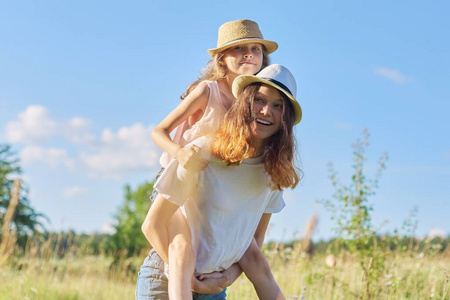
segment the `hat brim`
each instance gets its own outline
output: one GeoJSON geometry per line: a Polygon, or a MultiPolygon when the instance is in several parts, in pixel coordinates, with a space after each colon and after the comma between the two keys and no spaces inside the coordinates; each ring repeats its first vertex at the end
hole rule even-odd
{"type": "Polygon", "coordinates": [[[217,48],[207,50],[210,56],[212,57],[216,54],[222,51],[232,47],[236,45],[243,44],[255,43],[259,43],[264,45],[268,53],[269,54],[270,54],[277,50],[278,46],[276,42],[265,40],[257,38],[247,38],[245,39],[241,39],[229,42],[217,48]]]}
{"type": "Polygon", "coordinates": [[[290,92],[286,91],[286,90],[275,83],[270,81],[263,78],[252,75],[240,75],[234,79],[232,87],[232,93],[236,99],[245,87],[252,83],[259,82],[275,88],[280,91],[288,97],[294,109],[295,118],[294,125],[298,124],[302,118],[302,110],[300,105],[290,92]]]}

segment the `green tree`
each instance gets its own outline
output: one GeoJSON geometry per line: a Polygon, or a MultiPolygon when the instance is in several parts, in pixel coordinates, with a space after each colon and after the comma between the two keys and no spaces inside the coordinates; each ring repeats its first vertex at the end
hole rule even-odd
{"type": "MultiPolygon", "coordinates": [[[[44,219],[49,220],[45,215],[36,212],[31,206],[28,197],[28,192],[27,188],[22,188],[20,192],[19,201],[12,221],[10,230],[14,230],[19,240],[19,245],[25,242],[25,238],[27,234],[40,232],[38,231],[44,228],[42,221],[40,220],[44,219]]],[[[3,224],[6,211],[9,204],[11,191],[13,186],[13,179],[19,176],[22,172],[17,155],[11,149],[9,145],[0,145],[0,224],[3,224]]],[[[0,229],[0,236],[2,235],[1,228],[0,229]]]]}
{"type": "Polygon", "coordinates": [[[368,179],[366,175],[365,163],[367,158],[365,153],[366,149],[369,144],[369,134],[366,128],[363,132],[364,139],[359,139],[352,145],[353,149],[354,164],[352,165],[354,171],[352,175],[350,184],[346,185],[342,184],[338,178],[337,173],[330,162],[329,166],[330,178],[335,189],[332,199],[321,201],[327,210],[331,211],[333,215],[332,220],[336,221],[336,230],[339,235],[340,242],[352,253],[355,254],[358,259],[364,275],[363,279],[365,283],[365,297],[370,298],[372,293],[370,287],[370,282],[378,277],[384,268],[384,253],[377,248],[377,242],[376,231],[371,221],[371,212],[373,208],[368,199],[375,194],[380,176],[388,158],[386,153],[381,156],[377,173],[373,179],[368,179]]]}
{"type": "Polygon", "coordinates": [[[128,184],[125,188],[124,202],[119,208],[117,213],[115,216],[115,233],[111,236],[106,250],[112,250],[116,252],[126,251],[126,256],[131,256],[144,249],[151,248],[141,230],[141,226],[149,209],[151,204],[150,197],[153,191],[153,183],[145,182],[134,191],[132,189],[128,184]]]}

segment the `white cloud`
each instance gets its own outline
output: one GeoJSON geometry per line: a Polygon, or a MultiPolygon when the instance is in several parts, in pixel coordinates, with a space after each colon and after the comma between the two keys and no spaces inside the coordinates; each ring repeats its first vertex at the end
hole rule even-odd
{"type": "Polygon", "coordinates": [[[400,73],[399,71],[387,68],[381,67],[379,67],[375,69],[375,73],[386,78],[395,83],[399,84],[403,84],[408,82],[412,79],[400,73]]]}
{"type": "Polygon", "coordinates": [[[62,191],[63,198],[74,198],[78,197],[83,196],[86,194],[87,188],[85,187],[77,186],[74,186],[66,188],[62,191]]]}
{"type": "Polygon", "coordinates": [[[80,157],[82,162],[88,169],[92,175],[104,177],[115,178],[121,177],[131,172],[148,170],[158,165],[158,160],[159,152],[154,145],[151,139],[152,126],[145,127],[138,122],[130,127],[122,127],[115,133],[109,129],[103,130],[100,139],[100,145],[95,151],[83,152],[80,157]]]}
{"type": "Polygon", "coordinates": [[[45,148],[41,146],[28,146],[23,149],[20,153],[20,158],[24,165],[28,165],[34,162],[40,161],[45,163],[52,167],[64,166],[71,169],[75,166],[76,163],[74,159],[70,158],[69,157],[65,149],[55,148],[45,148]]]}
{"type": "Polygon", "coordinates": [[[113,225],[115,225],[111,222],[106,222],[108,223],[105,223],[102,227],[100,231],[101,233],[110,234],[114,234],[116,231],[113,225]]]}
{"type": "Polygon", "coordinates": [[[338,122],[334,124],[334,127],[339,130],[348,130],[352,129],[352,125],[348,123],[340,122],[338,122]]]}
{"type": "Polygon", "coordinates": [[[430,230],[427,236],[427,239],[431,239],[430,240],[436,237],[440,237],[445,238],[446,236],[446,232],[442,229],[438,228],[434,228],[430,230]]]}
{"type": "Polygon", "coordinates": [[[82,131],[90,129],[91,124],[90,123],[90,122],[84,119],[79,117],[74,117],[76,118],[72,118],[68,123],[68,127],[73,130],[76,131],[82,130],[82,131]]]}
{"type": "Polygon", "coordinates": [[[48,142],[53,138],[57,136],[62,137],[72,143],[88,145],[95,143],[95,136],[90,133],[89,132],[91,125],[89,121],[79,117],[75,117],[67,122],[58,122],[51,119],[48,109],[42,106],[35,105],[31,105],[18,115],[17,120],[12,121],[7,123],[5,133],[6,138],[9,142],[18,143],[22,143],[28,145],[42,145],[48,142]]]}
{"type": "Polygon", "coordinates": [[[74,117],[68,121],[56,122],[49,117],[49,111],[44,106],[28,106],[25,111],[20,113],[15,121],[6,124],[6,136],[8,141],[26,144],[20,154],[21,159],[24,164],[30,164],[36,162],[43,162],[52,167],[64,167],[84,172],[91,176],[103,178],[119,178],[138,171],[145,171],[157,166],[159,162],[158,157],[160,152],[151,140],[152,125],[145,127],[141,122],[128,127],[126,126],[120,128],[115,132],[108,128],[104,129],[100,135],[96,135],[91,132],[91,123],[87,120],[80,117],[74,117]],[[50,147],[53,142],[58,142],[58,148],[50,147]]]}
{"type": "Polygon", "coordinates": [[[62,133],[65,138],[74,144],[83,145],[89,146],[95,144],[97,140],[95,136],[88,131],[91,129],[91,124],[88,120],[78,117],[74,117],[69,121],[62,126],[63,130],[62,133]]]}
{"type": "Polygon", "coordinates": [[[48,110],[42,106],[28,106],[25,111],[18,115],[18,120],[9,122],[7,123],[5,132],[6,138],[9,142],[31,144],[42,144],[46,142],[54,135],[57,125],[52,121],[49,118],[48,110]]]}

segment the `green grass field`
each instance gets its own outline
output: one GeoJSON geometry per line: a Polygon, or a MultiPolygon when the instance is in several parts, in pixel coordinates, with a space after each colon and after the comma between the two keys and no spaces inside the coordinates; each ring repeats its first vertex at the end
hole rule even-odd
{"type": "MultiPolygon", "coordinates": [[[[113,268],[113,259],[105,256],[82,256],[78,257],[70,255],[58,259],[51,255],[48,259],[33,257],[27,254],[18,256],[12,255],[0,268],[0,299],[134,299],[135,280],[137,275],[136,271],[145,255],[122,261],[113,268]]],[[[271,265],[274,274],[287,299],[368,299],[364,295],[364,287],[361,270],[355,259],[344,251],[337,255],[335,268],[325,264],[325,254],[318,254],[310,258],[289,248],[283,251],[266,251],[266,255],[271,265]]],[[[450,299],[449,289],[450,271],[450,251],[446,248],[444,252],[432,255],[391,252],[387,253],[384,273],[371,283],[372,299],[450,299]]],[[[252,286],[245,276],[241,276],[228,290],[228,299],[257,299],[252,286]]]]}

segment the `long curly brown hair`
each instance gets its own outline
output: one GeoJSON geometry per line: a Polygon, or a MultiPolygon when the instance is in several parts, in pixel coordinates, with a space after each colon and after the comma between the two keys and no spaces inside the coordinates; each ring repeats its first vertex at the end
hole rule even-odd
{"type": "MultiPolygon", "coordinates": [[[[253,103],[262,83],[252,83],[243,90],[226,114],[222,123],[214,138],[210,148],[212,154],[225,162],[229,165],[238,165],[245,159],[253,157],[256,151],[251,142],[252,132],[252,126],[255,126],[255,114],[253,110],[253,103]]],[[[296,145],[293,131],[293,127],[295,118],[294,111],[289,99],[281,91],[280,93],[284,101],[284,106],[281,128],[266,141],[263,157],[263,161],[267,174],[270,175],[271,181],[269,187],[273,189],[281,190],[288,187],[293,188],[297,185],[300,179],[299,173],[302,171],[295,166],[295,157],[296,145]]]]}

